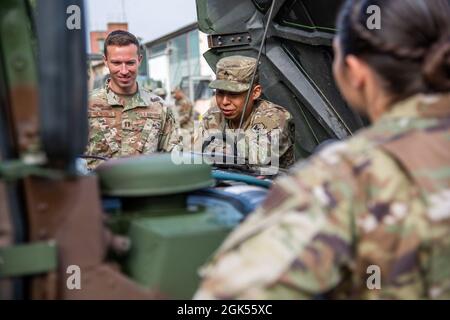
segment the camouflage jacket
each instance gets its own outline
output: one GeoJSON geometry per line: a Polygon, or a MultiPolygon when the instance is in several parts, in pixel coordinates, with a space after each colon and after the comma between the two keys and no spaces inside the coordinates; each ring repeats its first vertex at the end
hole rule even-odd
{"type": "Polygon", "coordinates": [[[417,95],[399,103],[372,126],[347,141],[333,144],[308,160],[297,164],[289,175],[278,180],[261,207],[228,237],[216,254],[212,262],[202,270],[203,281],[195,298],[289,299],[306,298],[404,299],[450,299],[450,95],[432,96],[417,95]]]}
{"type": "MultiPolygon", "coordinates": [[[[89,125],[89,142],[87,148],[88,155],[112,158],[159,152],[168,152],[179,143],[178,132],[178,126],[172,112],[163,103],[162,99],[139,87],[135,95],[128,97],[119,96],[110,90],[107,82],[105,87],[94,90],[90,95],[88,111],[89,125]]],[[[99,160],[88,160],[88,166],[91,170],[102,162],[99,160]]]]}
{"type": "Polygon", "coordinates": [[[179,124],[180,124],[180,128],[185,129],[191,130],[193,127],[193,106],[191,102],[186,98],[184,98],[179,100],[175,100],[176,110],[177,115],[179,124]]]}
{"type": "MultiPolygon", "coordinates": [[[[295,160],[294,149],[294,144],[295,126],[292,117],[288,111],[282,107],[265,100],[260,99],[256,103],[253,108],[252,112],[242,126],[242,130],[246,135],[246,149],[242,153],[248,159],[253,151],[259,154],[253,157],[254,161],[250,164],[259,165],[264,165],[268,164],[273,156],[277,156],[280,168],[287,168],[294,164],[295,160]],[[263,149],[269,149],[273,148],[273,153],[263,149]],[[272,135],[277,131],[277,136],[272,135]],[[275,140],[278,144],[275,148],[275,140]],[[266,157],[260,156],[263,154],[268,156],[266,157]],[[259,145],[259,150],[255,146],[259,145]],[[253,146],[255,150],[251,150],[253,146]]],[[[204,140],[218,132],[222,132],[229,131],[234,132],[238,130],[231,129],[228,122],[224,117],[222,111],[216,106],[214,106],[203,115],[200,131],[194,135],[197,141],[200,136],[204,140]]],[[[223,151],[228,154],[233,154],[234,150],[226,146],[223,151]]]]}

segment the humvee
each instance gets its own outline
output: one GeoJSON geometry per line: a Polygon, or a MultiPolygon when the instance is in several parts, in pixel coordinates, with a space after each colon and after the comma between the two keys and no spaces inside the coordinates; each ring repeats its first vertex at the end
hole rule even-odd
{"type": "MultiPolygon", "coordinates": [[[[68,8],[79,8],[83,13],[83,0],[42,1],[4,0],[0,6],[0,299],[118,299],[191,298],[198,284],[197,270],[212,254],[229,232],[263,201],[271,182],[241,171],[239,167],[221,168],[204,163],[192,165],[175,165],[168,154],[163,154],[107,161],[92,173],[83,176],[77,169],[77,161],[83,153],[87,142],[87,85],[84,16],[80,21],[81,28],[67,27],[68,8]]],[[[331,75],[331,40],[333,36],[335,13],[341,1],[311,0],[278,0],[274,2],[261,0],[197,0],[199,29],[209,35],[210,50],[204,56],[213,69],[220,57],[236,54],[260,57],[260,76],[265,98],[286,107],[294,117],[296,126],[296,159],[307,157],[326,140],[345,138],[364,125],[364,121],[350,110],[339,95],[331,75]]]]}

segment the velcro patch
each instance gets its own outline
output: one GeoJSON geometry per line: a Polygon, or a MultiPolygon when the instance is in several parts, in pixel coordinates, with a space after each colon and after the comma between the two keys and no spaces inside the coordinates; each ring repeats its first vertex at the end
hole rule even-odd
{"type": "Polygon", "coordinates": [[[116,116],[114,111],[90,111],[88,112],[88,116],[89,118],[104,117],[109,118],[113,118],[116,116]]]}
{"type": "Polygon", "coordinates": [[[143,118],[160,119],[161,117],[160,113],[154,112],[139,112],[139,116],[143,118]]]}

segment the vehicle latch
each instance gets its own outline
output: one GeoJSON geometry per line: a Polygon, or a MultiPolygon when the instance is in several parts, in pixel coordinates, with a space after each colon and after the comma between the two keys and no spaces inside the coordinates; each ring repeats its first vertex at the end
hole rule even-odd
{"type": "Polygon", "coordinates": [[[222,34],[208,35],[208,44],[209,48],[227,47],[234,46],[238,46],[249,45],[252,40],[250,33],[244,32],[245,33],[222,34]]]}

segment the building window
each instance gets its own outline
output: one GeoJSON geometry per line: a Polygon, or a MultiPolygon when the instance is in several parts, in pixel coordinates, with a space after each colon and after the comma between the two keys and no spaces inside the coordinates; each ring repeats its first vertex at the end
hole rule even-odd
{"type": "Polygon", "coordinates": [[[100,37],[97,41],[98,48],[99,52],[103,52],[105,39],[101,38],[100,37]]]}
{"type": "Polygon", "coordinates": [[[166,43],[163,43],[155,45],[150,48],[150,57],[154,57],[157,56],[164,54],[165,54],[166,48],[166,43]]]}

